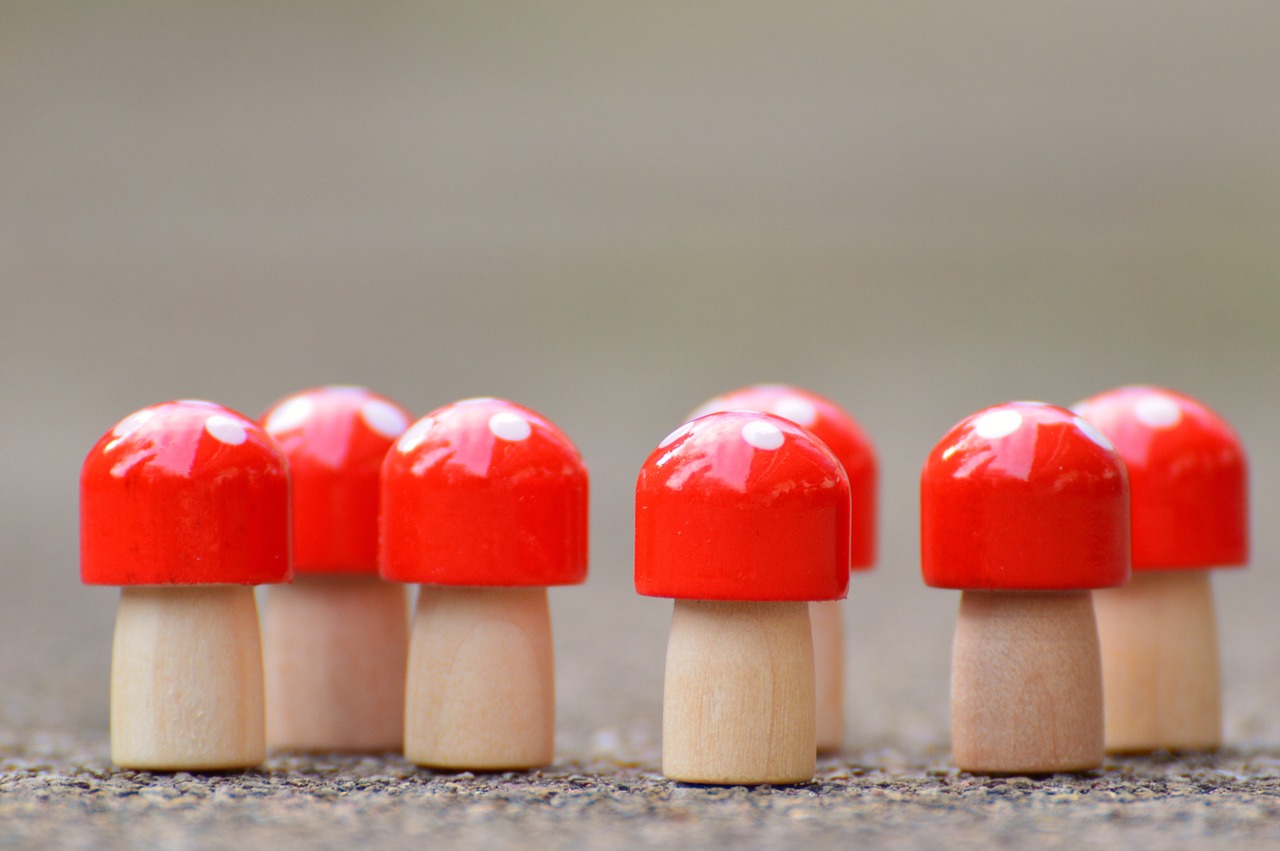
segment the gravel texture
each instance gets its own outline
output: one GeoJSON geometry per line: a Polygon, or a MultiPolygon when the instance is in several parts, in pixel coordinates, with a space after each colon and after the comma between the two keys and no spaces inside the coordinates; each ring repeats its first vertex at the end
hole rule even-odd
{"type": "Polygon", "coordinates": [[[886,750],[822,761],[814,783],[794,787],[718,788],[672,784],[655,771],[654,758],[567,760],[539,773],[445,774],[423,771],[395,757],[275,757],[261,771],[203,775],[115,771],[103,757],[105,741],[37,740],[31,748],[12,748],[0,758],[0,821],[6,846],[33,848],[163,847],[167,848],[310,847],[525,847],[620,848],[643,846],[765,848],[866,845],[900,848],[972,847],[1271,847],[1280,842],[1280,757],[1263,753],[1225,752],[1214,756],[1133,758],[1110,762],[1102,772],[1032,779],[976,777],[948,768],[945,753],[906,755],[886,750]]]}

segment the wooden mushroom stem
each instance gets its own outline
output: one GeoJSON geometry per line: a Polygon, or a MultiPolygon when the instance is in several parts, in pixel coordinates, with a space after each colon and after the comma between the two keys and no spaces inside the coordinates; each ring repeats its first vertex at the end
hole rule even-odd
{"type": "Polygon", "coordinates": [[[404,726],[404,689],[408,644],[408,601],[405,587],[368,575],[300,575],[293,584],[273,587],[268,591],[263,619],[263,636],[266,673],[266,717],[268,746],[273,749],[299,751],[368,752],[401,751],[404,726]]]}
{"type": "Polygon", "coordinates": [[[812,630],[816,700],[816,750],[821,754],[838,752],[843,747],[844,725],[844,643],[843,608],[839,600],[811,602],[809,608],[812,630]]]}
{"type": "Polygon", "coordinates": [[[815,769],[815,720],[813,651],[808,602],[736,602],[676,600],[667,653],[663,718],[663,774],[676,781],[711,784],[785,784],[810,781],[815,769]]]}
{"type": "Polygon", "coordinates": [[[549,765],[554,755],[554,670],[550,619],[545,588],[478,588],[422,586],[412,624],[406,693],[405,758],[423,766],[463,770],[496,770],[523,769],[549,765]]]}
{"type": "Polygon", "coordinates": [[[1213,593],[1208,571],[1136,571],[1128,585],[1094,592],[1102,657],[1105,699],[1106,749],[1116,753],[1142,753],[1157,750],[1215,750],[1221,743],[1221,694],[1218,641],[1213,593]]]}
{"type": "Polygon", "coordinates": [[[239,769],[259,765],[265,756],[262,651],[253,587],[225,585],[123,587],[115,627],[111,683],[111,758],[119,767],[162,771],[239,769]]]}
{"type": "Polygon", "coordinates": [[[986,774],[1037,774],[1087,770],[1101,766],[1103,755],[1103,703],[1097,631],[1090,591],[965,591],[962,595],[953,651],[952,686],[952,742],[954,763],[962,770],[986,774]]]}

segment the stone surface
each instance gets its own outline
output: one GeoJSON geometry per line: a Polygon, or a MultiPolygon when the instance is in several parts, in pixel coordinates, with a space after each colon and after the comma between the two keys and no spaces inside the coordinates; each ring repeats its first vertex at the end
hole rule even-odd
{"type": "Polygon", "coordinates": [[[975,777],[947,767],[944,753],[908,754],[883,750],[821,761],[815,782],[795,787],[719,788],[680,785],[664,780],[653,766],[654,753],[563,761],[542,772],[483,775],[431,773],[393,757],[275,757],[259,772],[204,775],[113,771],[103,757],[104,741],[39,737],[23,749],[12,745],[0,758],[0,823],[7,847],[37,848],[170,847],[232,848],[253,847],[439,847],[624,848],[641,846],[694,848],[875,847],[901,848],[1036,847],[1252,848],[1280,843],[1280,758],[1266,753],[1226,752],[1218,755],[1109,760],[1105,771],[1034,779],[975,777]]]}

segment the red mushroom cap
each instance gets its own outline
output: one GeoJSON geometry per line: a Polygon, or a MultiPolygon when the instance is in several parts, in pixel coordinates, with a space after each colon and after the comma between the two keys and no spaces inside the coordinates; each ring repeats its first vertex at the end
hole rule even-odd
{"type": "Polygon", "coordinates": [[[825,444],[788,419],[753,411],[731,411],[711,414],[685,424],[663,440],[642,466],[636,486],[635,533],[635,578],[638,594],[671,598],[734,601],[808,601],[844,598],[849,580],[850,501],[848,480],[841,463],[825,444]]]}
{"type": "Polygon", "coordinates": [[[582,583],[587,573],[588,472],[575,445],[552,423],[532,410],[501,399],[481,398],[460,401],[432,412],[410,427],[387,455],[382,472],[381,569],[384,578],[395,581],[472,587],[540,587],[582,583]]]}
{"type": "Polygon", "coordinates": [[[851,570],[870,569],[875,564],[877,543],[876,500],[878,472],[875,448],[866,433],[852,416],[831,400],[805,389],[782,384],[759,384],[742,388],[713,398],[694,411],[687,419],[694,419],[715,412],[733,410],[755,410],[783,417],[805,428],[827,445],[843,465],[850,483],[852,510],[851,570]]]}
{"type": "Polygon", "coordinates": [[[1000,590],[1081,590],[1122,585],[1129,577],[1128,487],[1123,462],[1105,436],[1083,419],[1064,408],[1035,402],[1014,402],[987,408],[958,423],[935,447],[924,464],[921,486],[922,560],[925,584],[942,588],[1000,590]]]}
{"type": "Polygon", "coordinates": [[[227,408],[203,401],[176,401],[150,406],[124,419],[100,439],[86,457],[81,473],[81,573],[84,583],[111,585],[262,584],[290,580],[289,485],[287,460],[275,441],[251,420],[227,408]]]}
{"type": "Polygon", "coordinates": [[[271,407],[262,418],[263,427],[279,443],[289,461],[291,483],[294,568],[299,573],[377,574],[378,512],[382,463],[389,448],[412,421],[408,413],[394,401],[360,387],[331,386],[304,391],[284,398],[271,407]]]}
{"type": "Polygon", "coordinates": [[[1191,569],[1243,565],[1248,559],[1247,464],[1242,444],[1233,429],[1214,411],[1191,397],[1158,387],[1130,386],[1109,391],[1081,402],[1074,409],[1109,437],[1126,463],[1131,488],[1132,556],[1134,570],[1191,569]]]}

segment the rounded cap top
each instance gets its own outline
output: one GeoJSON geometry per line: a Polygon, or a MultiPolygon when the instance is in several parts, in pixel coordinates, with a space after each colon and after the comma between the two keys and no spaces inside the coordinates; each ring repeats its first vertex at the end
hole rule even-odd
{"type": "Polygon", "coordinates": [[[759,384],[738,389],[709,400],[692,413],[689,420],[715,412],[733,410],[756,410],[782,417],[804,427],[828,446],[844,466],[850,485],[852,510],[851,569],[864,570],[872,567],[876,559],[877,537],[877,456],[872,442],[854,418],[831,400],[802,388],[781,384],[759,384]]]}
{"type": "Polygon", "coordinates": [[[685,424],[663,440],[642,466],[636,486],[635,541],[635,582],[639,594],[671,598],[732,601],[808,601],[844,598],[849,578],[850,507],[849,484],[843,466],[826,445],[790,420],[752,410],[714,413],[685,424]]]}
{"type": "Polygon", "coordinates": [[[287,460],[277,444],[256,423],[233,411],[209,402],[185,400],[154,405],[125,418],[97,442],[84,461],[81,476],[81,573],[84,583],[111,585],[254,584],[288,581],[291,577],[289,526],[289,484],[287,460]]]}
{"type": "Polygon", "coordinates": [[[399,404],[363,388],[331,386],[304,391],[279,400],[262,417],[263,428],[278,442],[288,458],[291,476],[294,567],[298,573],[377,574],[378,512],[381,467],[388,449],[410,424],[410,416],[399,404]]]}
{"type": "Polygon", "coordinates": [[[987,408],[962,421],[944,436],[925,461],[921,483],[922,563],[925,583],[937,587],[979,590],[1080,590],[1122,585],[1129,576],[1128,487],[1123,463],[1107,438],[1086,421],[1063,408],[1036,402],[1014,402],[987,408]]]}
{"type": "Polygon", "coordinates": [[[1193,398],[1163,388],[1131,385],[1100,394],[1075,405],[1074,410],[1098,427],[1115,445],[1127,467],[1131,490],[1132,558],[1134,570],[1187,569],[1243,565],[1248,559],[1247,463],[1243,447],[1233,429],[1212,410],[1193,398]]]}
{"type": "Polygon", "coordinates": [[[408,429],[386,456],[382,477],[381,542],[380,562],[383,577],[394,581],[477,587],[527,586],[536,587],[582,583],[587,573],[588,472],[576,447],[554,424],[532,410],[501,399],[481,398],[460,401],[431,412],[408,429]]]}

